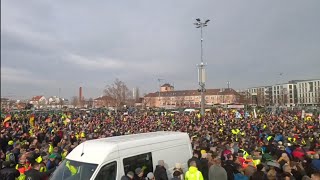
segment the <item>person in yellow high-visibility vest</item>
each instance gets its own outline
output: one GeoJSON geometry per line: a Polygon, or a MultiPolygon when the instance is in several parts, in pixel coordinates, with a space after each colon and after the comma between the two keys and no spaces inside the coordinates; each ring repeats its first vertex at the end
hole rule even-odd
{"type": "Polygon", "coordinates": [[[199,171],[196,165],[196,162],[195,161],[191,161],[190,164],[189,170],[186,172],[185,176],[185,180],[204,180],[202,173],[199,171]]]}
{"type": "Polygon", "coordinates": [[[48,153],[51,154],[52,154],[54,149],[52,144],[49,144],[49,146],[48,153]]]}
{"type": "Polygon", "coordinates": [[[76,174],[78,170],[77,169],[77,168],[70,164],[70,161],[67,161],[66,164],[66,166],[69,170],[72,176],[76,174]]]}
{"type": "Polygon", "coordinates": [[[249,156],[248,152],[243,149],[239,149],[243,152],[243,158],[245,159],[249,156]]]}
{"type": "Polygon", "coordinates": [[[274,137],[272,136],[268,136],[267,139],[269,141],[274,137]]]}
{"type": "Polygon", "coordinates": [[[62,160],[64,160],[68,154],[68,152],[65,148],[61,154],[62,160]]]}
{"type": "Polygon", "coordinates": [[[43,159],[40,155],[39,157],[35,159],[36,162],[40,164],[40,168],[39,171],[42,172],[46,172],[47,171],[46,166],[43,161],[43,159]]]}

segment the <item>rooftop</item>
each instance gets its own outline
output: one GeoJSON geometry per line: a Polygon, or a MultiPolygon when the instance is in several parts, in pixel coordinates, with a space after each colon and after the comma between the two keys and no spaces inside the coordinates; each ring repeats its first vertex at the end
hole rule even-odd
{"type": "Polygon", "coordinates": [[[168,83],[166,83],[161,86],[162,87],[174,87],[168,83]]]}
{"type": "MultiPolygon", "coordinates": [[[[181,96],[199,96],[202,94],[197,90],[176,90],[178,91],[160,92],[160,96],[163,97],[181,96]]],[[[226,89],[220,90],[222,89],[206,89],[206,90],[205,94],[208,95],[238,95],[238,94],[235,90],[231,89],[226,89]]],[[[150,93],[145,96],[146,97],[157,97],[159,96],[159,92],[153,92],[155,93],[150,93]]]]}
{"type": "Polygon", "coordinates": [[[136,134],[130,135],[111,137],[93,140],[86,141],[75,148],[67,157],[67,159],[97,164],[102,163],[108,154],[114,151],[115,149],[118,150],[131,148],[139,146],[143,146],[146,142],[150,141],[159,143],[160,142],[167,142],[168,139],[173,140],[178,140],[183,137],[188,136],[186,133],[176,132],[169,132],[159,131],[161,132],[156,132],[136,134]],[[81,156],[82,152],[84,154],[81,156]]]}
{"type": "Polygon", "coordinates": [[[44,96],[35,96],[30,100],[33,101],[38,101],[44,96]]]}

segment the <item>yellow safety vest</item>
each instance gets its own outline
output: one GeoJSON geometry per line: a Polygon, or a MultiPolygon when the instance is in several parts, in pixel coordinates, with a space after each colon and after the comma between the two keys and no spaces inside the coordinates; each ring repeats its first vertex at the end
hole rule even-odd
{"type": "Polygon", "coordinates": [[[54,145],[49,144],[49,146],[48,153],[51,154],[52,154],[54,149],[53,146],[54,145]]]}
{"type": "Polygon", "coordinates": [[[66,163],[66,167],[68,168],[71,173],[72,176],[76,174],[77,172],[77,168],[73,167],[75,166],[70,165],[70,163],[68,160],[66,163]]]}
{"type": "Polygon", "coordinates": [[[244,149],[240,149],[242,152],[243,150],[243,158],[246,159],[249,155],[244,149]]]}
{"type": "Polygon", "coordinates": [[[187,171],[185,176],[185,180],[203,180],[203,178],[201,178],[201,172],[199,171],[196,172],[196,174],[191,174],[189,173],[191,172],[187,171]]]}

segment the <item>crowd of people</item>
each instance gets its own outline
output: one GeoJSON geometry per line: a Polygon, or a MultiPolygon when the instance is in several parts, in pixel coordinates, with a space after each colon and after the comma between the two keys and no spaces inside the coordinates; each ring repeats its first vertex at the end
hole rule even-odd
{"type": "MultiPolygon", "coordinates": [[[[47,114],[19,114],[8,116],[2,118],[0,140],[0,180],[12,180],[16,179],[23,180],[36,180],[47,179],[55,169],[77,145],[86,140],[131,134],[159,131],[176,131],[187,132],[190,136],[194,151],[193,156],[188,162],[188,172],[183,172],[181,168],[177,167],[173,174],[174,179],[199,180],[222,180],[226,179],[230,180],[247,179],[255,180],[302,179],[320,179],[320,161],[319,157],[320,151],[320,121],[318,116],[302,117],[301,112],[293,111],[283,111],[276,113],[258,111],[255,115],[241,111],[220,109],[209,112],[203,117],[196,113],[161,113],[136,111],[128,114],[104,112],[70,112],[47,114]]],[[[162,161],[154,172],[143,173],[143,169],[139,169],[126,175],[123,179],[153,179],[157,180],[168,179],[168,175],[162,176],[166,171],[162,161]]]]}

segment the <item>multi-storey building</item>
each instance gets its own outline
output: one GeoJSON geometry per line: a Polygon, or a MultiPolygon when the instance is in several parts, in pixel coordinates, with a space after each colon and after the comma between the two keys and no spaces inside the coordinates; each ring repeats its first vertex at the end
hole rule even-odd
{"type": "Polygon", "coordinates": [[[261,86],[259,87],[255,87],[247,89],[246,95],[247,103],[249,104],[261,106],[267,106],[271,104],[272,104],[272,86],[261,86]]]}
{"type": "MultiPolygon", "coordinates": [[[[150,93],[145,96],[143,103],[145,106],[152,107],[173,108],[182,107],[191,107],[196,108],[200,107],[201,101],[201,93],[197,90],[181,90],[177,91],[173,89],[175,88],[169,84],[165,84],[161,86],[161,87],[159,92],[150,93]]],[[[226,104],[239,103],[240,95],[235,90],[231,89],[207,89],[205,93],[205,100],[207,105],[220,104],[226,104]]]]}
{"type": "Polygon", "coordinates": [[[318,80],[307,80],[299,81],[296,83],[297,89],[297,104],[300,105],[320,105],[320,79],[316,79],[318,80]]]}
{"type": "Polygon", "coordinates": [[[297,94],[296,83],[293,81],[288,82],[290,83],[279,84],[273,85],[272,88],[272,101],[274,105],[280,105],[289,107],[294,106],[297,104],[297,94]]]}

